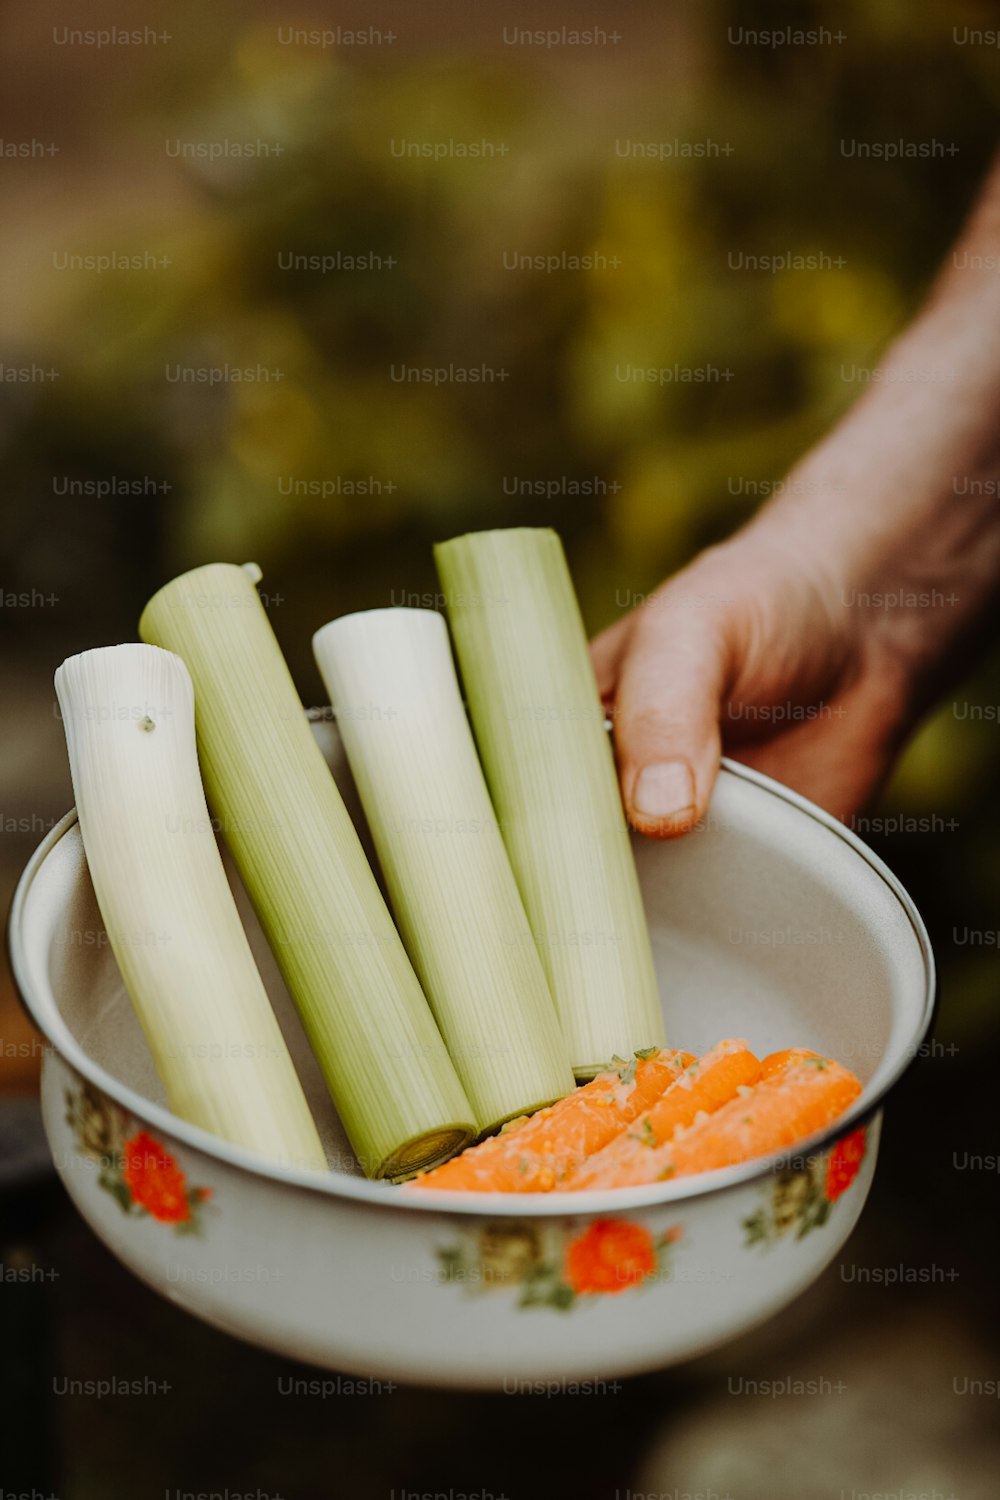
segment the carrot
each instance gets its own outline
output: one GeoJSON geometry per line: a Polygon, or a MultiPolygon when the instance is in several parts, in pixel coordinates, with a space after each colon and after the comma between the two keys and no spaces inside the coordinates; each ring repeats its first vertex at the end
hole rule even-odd
{"type": "Polygon", "coordinates": [[[854,1075],[835,1061],[795,1049],[746,1095],[735,1098],[687,1130],[679,1131],[669,1143],[646,1153],[644,1182],[672,1179],[742,1162],[793,1145],[837,1119],[861,1092],[861,1084],[854,1075]]]}
{"type": "Polygon", "coordinates": [[[677,1129],[690,1126],[700,1114],[714,1112],[735,1096],[738,1090],[754,1084],[760,1075],[761,1065],[742,1038],[723,1041],[689,1066],[666,1090],[650,1110],[621,1132],[605,1147],[582,1163],[565,1185],[574,1190],[621,1186],[649,1180],[645,1174],[645,1159],[650,1151],[670,1141],[677,1129]]]}
{"type": "Polygon", "coordinates": [[[736,1099],[674,1143],[674,1175],[682,1175],[741,1162],[793,1145],[825,1127],[842,1114],[862,1091],[860,1081],[848,1070],[831,1059],[812,1055],[792,1057],[782,1069],[775,1071],[745,1099],[736,1099]]]}
{"type": "Polygon", "coordinates": [[[806,1059],[815,1059],[820,1055],[805,1048],[792,1048],[773,1052],[765,1057],[760,1066],[760,1081],[782,1072],[794,1061],[806,1059]]]}
{"type": "Polygon", "coordinates": [[[408,1183],[407,1189],[541,1192],[550,1191],[587,1156],[599,1150],[652,1105],[695,1058],[688,1052],[662,1050],[637,1056],[628,1064],[605,1072],[561,1100],[408,1183]]]}

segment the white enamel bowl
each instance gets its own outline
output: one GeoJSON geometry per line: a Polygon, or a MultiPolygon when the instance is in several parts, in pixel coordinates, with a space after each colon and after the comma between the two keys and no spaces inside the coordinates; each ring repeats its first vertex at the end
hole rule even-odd
{"type": "MultiPolygon", "coordinates": [[[[288,998],[241,889],[233,881],[253,945],[330,1153],[329,1178],[273,1168],[170,1114],[100,921],[74,812],[49,833],[26,868],[12,906],[9,937],[13,968],[26,1007],[48,1042],[42,1077],[43,1115],[56,1167],[78,1210],[117,1257],[153,1288],[215,1326],[293,1358],[343,1372],[440,1385],[518,1388],[518,1382],[599,1380],[668,1364],[705,1351],[777,1312],[810,1284],[840,1250],[857,1220],[873,1179],[883,1100],[924,1040],[935,1004],[933,958],[920,916],[890,871],[856,838],[811,804],[744,767],[725,765],[704,829],[672,844],[637,840],[636,853],[671,1042],[699,1053],[724,1036],[745,1036],[758,1054],[790,1045],[808,1045],[853,1067],[866,1087],[850,1114],[787,1161],[772,1158],[667,1185],[585,1194],[411,1196],[359,1176],[288,998]],[[139,1180],[124,1169],[126,1159],[153,1165],[139,1180]]],[[[333,723],[321,720],[314,727],[356,820],[359,812],[333,723]]]]}

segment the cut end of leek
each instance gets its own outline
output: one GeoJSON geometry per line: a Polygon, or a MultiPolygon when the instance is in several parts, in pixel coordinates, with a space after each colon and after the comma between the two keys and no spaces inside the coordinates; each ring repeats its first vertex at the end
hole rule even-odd
{"type": "Polygon", "coordinates": [[[459,1123],[429,1135],[425,1134],[403,1145],[388,1159],[382,1163],[381,1175],[396,1183],[428,1169],[428,1163],[440,1164],[457,1154],[473,1139],[466,1125],[459,1123]]]}
{"type": "Polygon", "coordinates": [[[572,1057],[574,1073],[582,1081],[601,1071],[608,1057],[664,1045],[664,1028],[648,933],[611,750],[580,613],[560,540],[553,531],[518,528],[465,535],[435,547],[435,557],[479,752],[514,871],[572,1057]]]}
{"type": "Polygon", "coordinates": [[[197,1126],[284,1165],[326,1169],[326,1159],[301,1086],[247,942],[212,831],[196,759],[192,683],[182,660],[156,646],[132,644],[88,651],[64,661],[54,679],[64,725],[80,827],[93,884],[110,943],[174,1112],[197,1126]]]}
{"type": "Polygon", "coordinates": [[[397,1176],[416,1169],[412,1162],[441,1159],[476,1134],[474,1114],[375,881],[349,815],[306,720],[305,713],[251,577],[239,566],[212,564],[187,573],[160,589],[143,611],[139,633],[183,658],[194,682],[198,747],[207,791],[308,1036],[353,1149],[368,1176],[397,1176]]]}

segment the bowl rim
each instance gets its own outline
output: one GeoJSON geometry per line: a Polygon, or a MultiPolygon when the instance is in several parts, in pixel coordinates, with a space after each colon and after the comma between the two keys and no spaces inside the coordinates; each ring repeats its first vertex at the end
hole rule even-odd
{"type": "Polygon", "coordinates": [[[410,1213],[487,1218],[536,1218],[599,1217],[701,1199],[764,1179],[826,1149],[837,1140],[869,1123],[912,1064],[937,1015],[938,997],[936,967],[929,934],[912,898],[885,862],[842,822],[807,798],[754,769],[723,756],[719,774],[743,780],[797,809],[847,844],[887,886],[910,923],[924,966],[924,992],[919,1021],[893,1069],[874,1094],[863,1092],[853,1106],[829,1126],[798,1143],[793,1152],[783,1151],[674,1182],[590,1191],[555,1191],[544,1194],[431,1190],[400,1193],[390,1183],[349,1176],[332,1170],[325,1173],[273,1163],[191,1124],[122,1083],[88,1056],[54,1006],[52,1016],[40,1014],[31,994],[22,939],[25,906],[33,881],[48,855],[78,820],[75,806],[48,831],[26,864],[13,895],[7,925],[7,950],[16,990],[27,1014],[57,1057],[133,1116],[181,1144],[270,1184],[300,1189],[326,1197],[410,1213]]]}

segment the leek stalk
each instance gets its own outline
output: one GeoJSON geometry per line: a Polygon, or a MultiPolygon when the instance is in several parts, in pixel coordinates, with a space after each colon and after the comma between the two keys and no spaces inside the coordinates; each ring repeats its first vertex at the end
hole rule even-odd
{"type": "Polygon", "coordinates": [[[314,652],[328,691],[387,885],[397,923],[483,1133],[550,1103],[574,1090],[574,1078],[553,1003],[484,780],[458,686],[446,624],[433,610],[393,608],[351,614],[325,625],[314,637],[314,652]]]}
{"type": "Polygon", "coordinates": [[[214,563],[185,574],[162,588],[147,605],[139,625],[142,638],[173,649],[186,663],[194,681],[198,746],[206,789],[307,1032],[356,1155],[368,1176],[400,1178],[454,1154],[474,1133],[474,1115],[367,862],[353,824],[313,736],[275,636],[247,570],[214,563]]]}
{"type": "Polygon", "coordinates": [[[650,943],[609,741],[580,613],[561,544],[554,531],[523,528],[468,534],[435,547],[435,556],[480,758],[578,1078],[592,1077],[613,1058],[664,1045],[664,1030],[650,943]]]}
{"type": "Polygon", "coordinates": [[[283,1164],[325,1170],[326,1159],[300,1083],[253,958],[225,874],[206,805],[196,757],[192,683],[182,660],[151,645],[128,644],[88,651],[66,660],[56,673],[55,684],[65,730],[79,822],[90,873],[107,935],[174,1113],[207,1131],[283,1164]]]}

